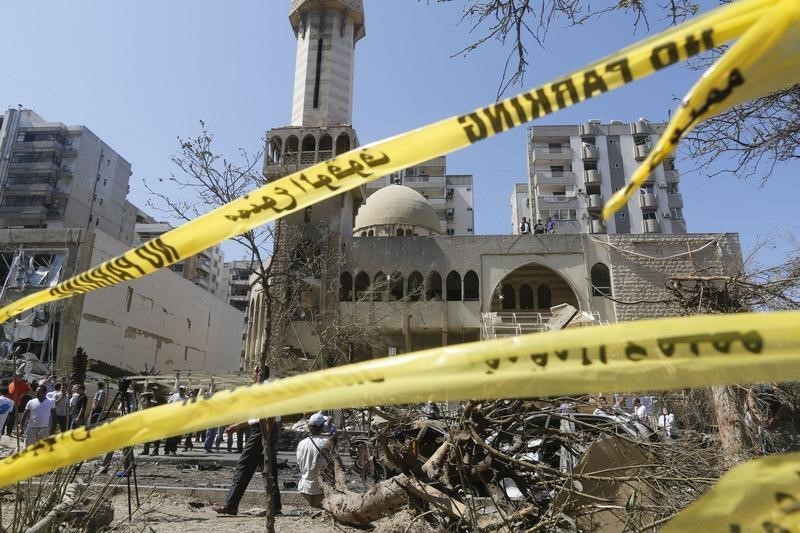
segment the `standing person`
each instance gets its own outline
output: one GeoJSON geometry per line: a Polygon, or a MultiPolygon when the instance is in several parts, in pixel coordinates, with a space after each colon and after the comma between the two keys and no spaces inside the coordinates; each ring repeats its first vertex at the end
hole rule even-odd
{"type": "Polygon", "coordinates": [[[334,445],[332,437],[321,435],[328,418],[320,413],[316,413],[309,418],[308,425],[309,436],[304,439],[298,444],[296,456],[301,475],[298,484],[298,490],[311,507],[321,508],[323,493],[320,482],[320,469],[327,460],[322,451],[329,453],[334,445]]]}
{"type": "MultiPolygon", "coordinates": [[[[164,446],[164,454],[167,455],[171,454],[173,455],[177,455],[177,448],[181,438],[180,436],[174,436],[166,439],[164,446]]],[[[185,392],[187,387],[180,385],[175,393],[170,396],[167,403],[185,402],[188,399],[185,392]]]]}
{"type": "Polygon", "coordinates": [[[545,228],[547,234],[554,234],[555,232],[555,224],[551,217],[548,217],[547,220],[545,228]]]}
{"type": "Polygon", "coordinates": [[[677,433],[675,426],[675,417],[673,413],[671,413],[668,407],[664,406],[661,413],[658,418],[657,425],[659,429],[663,429],[665,436],[669,438],[675,438],[677,433]]]}
{"type": "Polygon", "coordinates": [[[87,419],[86,415],[87,411],[88,399],[85,393],[85,385],[81,384],[76,384],[75,388],[77,395],[74,399],[71,409],[71,415],[72,419],[71,426],[71,430],[86,425],[87,419]]]}
{"type": "Polygon", "coordinates": [[[545,232],[545,227],[541,219],[537,219],[536,225],[535,223],[533,229],[534,234],[544,234],[545,232]]]}
{"type": "Polygon", "coordinates": [[[633,402],[634,414],[633,412],[634,418],[642,422],[647,422],[647,415],[646,417],[647,412],[646,408],[641,402],[640,398],[635,398],[633,402]]]}
{"type": "MultiPolygon", "coordinates": [[[[184,446],[184,451],[192,450],[193,446],[192,437],[196,434],[190,433],[185,435],[184,446]]],[[[196,400],[198,393],[198,389],[193,389],[190,393],[189,399],[194,402],[196,400]]]]}
{"type": "MultiPolygon", "coordinates": [[[[140,404],[139,409],[147,409],[158,405],[153,392],[151,391],[145,391],[139,395],[139,402],[140,404]]],[[[159,456],[159,448],[161,443],[160,439],[155,441],[145,443],[141,455],[146,455],[159,456]],[[151,445],[153,449],[152,455],[150,452],[151,445]]]]}
{"type": "Polygon", "coordinates": [[[91,411],[90,424],[93,425],[98,422],[105,408],[106,398],[105,382],[99,381],[97,383],[97,392],[94,394],[91,407],[91,411]]]}
{"type": "Polygon", "coordinates": [[[31,392],[31,388],[27,382],[22,377],[20,373],[15,373],[9,386],[9,398],[13,400],[15,404],[15,408],[9,416],[8,423],[9,424],[8,435],[11,436],[11,429],[15,426],[17,419],[23,408],[22,400],[25,395],[31,392]]]}
{"type": "Polygon", "coordinates": [[[766,454],[787,452],[796,448],[798,443],[798,434],[792,419],[792,412],[786,393],[776,384],[759,384],[751,387],[748,392],[747,403],[749,413],[757,425],[758,436],[762,453],[766,454]]]}
{"type": "Polygon", "coordinates": [[[3,384],[0,388],[0,428],[4,427],[8,418],[14,411],[16,407],[13,400],[9,397],[8,386],[3,384]]]}
{"type": "Polygon", "coordinates": [[[520,234],[530,234],[531,232],[531,227],[530,223],[527,219],[526,217],[522,217],[522,221],[521,221],[519,229],[520,229],[520,234]]]}
{"type": "MultiPolygon", "coordinates": [[[[211,453],[218,435],[220,428],[216,427],[207,429],[204,441],[204,448],[207,453],[211,453]]],[[[216,392],[214,384],[211,384],[205,394],[204,393],[205,398],[210,398],[216,392]]],[[[217,452],[219,449],[219,440],[216,444],[217,452]]]]}
{"type": "Polygon", "coordinates": [[[55,402],[47,397],[47,387],[41,384],[36,391],[36,396],[27,403],[20,424],[20,432],[25,426],[26,436],[26,446],[30,446],[39,440],[48,437],[50,434],[51,425],[55,418],[55,402]]]}
{"type": "Polygon", "coordinates": [[[54,391],[47,393],[47,397],[55,402],[55,424],[60,432],[63,432],[67,430],[67,412],[68,402],[65,390],[66,388],[63,382],[59,382],[54,385],[54,391]]]}
{"type": "MultiPolygon", "coordinates": [[[[234,479],[223,506],[213,508],[216,513],[227,515],[237,515],[240,501],[259,464],[263,464],[264,458],[261,425],[258,419],[252,419],[245,422],[231,425],[225,430],[229,435],[238,430],[248,426],[250,431],[243,451],[237,463],[234,473],[234,479]]],[[[281,514],[281,502],[278,484],[276,465],[272,464],[272,469],[274,477],[272,499],[275,514],[281,514]]],[[[260,373],[256,367],[252,376],[254,383],[260,382],[260,373]]],[[[275,420],[269,419],[267,423],[271,435],[278,432],[272,431],[271,423],[275,420]]],[[[274,455],[276,446],[272,445],[274,455]]],[[[272,437],[269,442],[272,444],[272,437]]]]}

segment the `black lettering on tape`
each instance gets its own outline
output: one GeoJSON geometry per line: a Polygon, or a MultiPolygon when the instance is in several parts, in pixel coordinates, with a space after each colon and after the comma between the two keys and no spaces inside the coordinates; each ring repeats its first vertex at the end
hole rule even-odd
{"type": "Polygon", "coordinates": [[[589,70],[584,72],[584,81],[583,86],[584,98],[591,98],[595,92],[601,94],[608,91],[608,87],[606,84],[604,79],[594,70],[589,70]]]}
{"type": "Polygon", "coordinates": [[[534,91],[529,92],[523,95],[523,97],[527,102],[530,107],[530,111],[529,115],[531,120],[541,117],[552,112],[552,107],[551,103],[543,89],[539,88],[534,91]]]}
{"type": "Polygon", "coordinates": [[[503,102],[501,102],[487,107],[481,110],[488,120],[492,130],[496,134],[505,131],[514,127],[514,123],[511,114],[505,106],[503,102]]]}
{"type": "Polygon", "coordinates": [[[605,65],[605,72],[609,73],[612,72],[617,72],[621,77],[624,83],[629,83],[633,81],[632,73],[629,66],[629,62],[627,58],[622,58],[620,59],[609,63],[605,65]]]}
{"type": "Polygon", "coordinates": [[[669,42],[653,48],[650,57],[650,61],[654,69],[659,70],[678,62],[679,56],[677,45],[673,42],[669,42]]]}
{"type": "Polygon", "coordinates": [[[462,125],[462,128],[466,134],[469,141],[472,143],[479,141],[488,137],[488,132],[486,126],[477,113],[474,112],[467,115],[458,116],[458,123],[462,125]]]}
{"type": "Polygon", "coordinates": [[[626,358],[632,361],[636,362],[642,360],[648,356],[647,350],[643,347],[639,345],[629,341],[626,346],[625,351],[626,358]]]}
{"type": "Polygon", "coordinates": [[[575,104],[579,103],[578,93],[571,77],[563,80],[556,82],[551,85],[551,91],[555,94],[557,107],[560,108],[564,108],[571,104],[575,104]],[[569,95],[570,100],[570,104],[567,103],[565,97],[565,93],[569,95]]]}
{"type": "Polygon", "coordinates": [[[518,95],[509,100],[516,113],[520,123],[524,123],[528,121],[526,110],[522,104],[519,100],[518,95]]]}
{"type": "Polygon", "coordinates": [[[131,260],[125,256],[123,256],[112,260],[111,263],[121,271],[119,275],[122,281],[129,280],[146,274],[144,270],[131,260]],[[139,275],[128,273],[134,271],[139,275]]]}

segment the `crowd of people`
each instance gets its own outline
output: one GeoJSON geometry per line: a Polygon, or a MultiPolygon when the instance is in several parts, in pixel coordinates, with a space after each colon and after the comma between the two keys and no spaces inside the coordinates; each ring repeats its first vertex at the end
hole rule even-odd
{"type": "Polygon", "coordinates": [[[535,224],[531,225],[531,222],[527,220],[527,217],[522,217],[519,227],[519,234],[555,234],[555,223],[550,216],[544,224],[540,218],[535,224]]]}

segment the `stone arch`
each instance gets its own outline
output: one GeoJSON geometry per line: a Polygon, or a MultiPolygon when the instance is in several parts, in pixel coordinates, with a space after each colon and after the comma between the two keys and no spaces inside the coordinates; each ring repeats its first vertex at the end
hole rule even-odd
{"type": "Polygon", "coordinates": [[[284,164],[293,163],[298,163],[299,141],[298,137],[294,135],[290,135],[286,140],[285,146],[284,159],[284,164]]]}
{"type": "Polygon", "coordinates": [[[319,154],[319,160],[321,161],[329,159],[333,156],[333,140],[330,134],[324,134],[319,140],[319,144],[318,148],[319,154]]]}
{"type": "Polygon", "coordinates": [[[386,276],[382,271],[378,271],[373,278],[373,282],[371,288],[371,295],[372,301],[376,301],[376,302],[385,300],[384,296],[387,291],[388,286],[386,276]]]}
{"type": "Polygon", "coordinates": [[[356,301],[368,300],[369,294],[370,279],[367,273],[361,270],[356,276],[355,281],[355,293],[356,301]]]}
{"type": "Polygon", "coordinates": [[[269,154],[270,160],[274,163],[279,164],[283,162],[282,159],[283,154],[282,153],[283,142],[281,136],[273,136],[269,142],[269,154]]]}
{"type": "Polygon", "coordinates": [[[506,283],[502,286],[501,295],[501,305],[503,310],[512,310],[516,309],[516,296],[514,288],[510,283],[506,283]]]}
{"type": "Polygon", "coordinates": [[[460,274],[456,271],[451,271],[446,278],[446,300],[455,302],[462,301],[462,282],[460,274]]]}
{"type": "Polygon", "coordinates": [[[609,269],[604,263],[596,263],[591,269],[590,275],[592,287],[592,296],[613,296],[609,269]]]}
{"type": "Polygon", "coordinates": [[[409,275],[407,285],[407,293],[409,301],[420,301],[424,294],[424,280],[422,275],[419,271],[414,271],[409,275]]]}
{"type": "Polygon", "coordinates": [[[405,236],[413,236],[413,230],[409,228],[405,230],[405,236]]]}
{"type": "Polygon", "coordinates": [[[537,287],[537,291],[536,298],[537,308],[543,310],[549,310],[552,305],[552,291],[547,283],[542,283],[537,287]]]}
{"type": "Polygon", "coordinates": [[[519,308],[523,310],[534,310],[534,299],[533,290],[528,283],[523,283],[519,289],[519,308]]]}
{"type": "Polygon", "coordinates": [[[479,279],[477,274],[474,271],[470,270],[464,275],[464,301],[479,301],[480,297],[479,284],[479,279]]]}
{"type": "Polygon", "coordinates": [[[404,296],[404,278],[400,272],[396,271],[392,273],[391,278],[389,282],[389,301],[395,301],[402,300],[404,296]]]}
{"type": "MultiPolygon", "coordinates": [[[[564,303],[570,304],[578,309],[581,307],[576,293],[567,279],[563,278],[558,272],[539,263],[526,263],[507,273],[503,279],[493,288],[491,301],[489,305],[489,311],[509,310],[522,311],[521,301],[515,301],[513,307],[510,307],[506,297],[506,285],[510,286],[516,297],[515,288],[521,288],[523,284],[527,284],[534,289],[534,297],[538,295],[538,287],[544,284],[549,291],[550,304],[547,308],[564,303]],[[503,299],[499,298],[502,293],[503,299]]],[[[546,310],[542,304],[537,305],[536,298],[534,299],[534,309],[546,310]]]]}
{"type": "Polygon", "coordinates": [[[352,301],[353,295],[353,278],[349,272],[342,272],[340,275],[339,302],[347,302],[352,301]]]}
{"type": "Polygon", "coordinates": [[[301,153],[300,160],[301,164],[310,164],[316,162],[316,139],[312,134],[308,134],[303,137],[301,145],[301,153]]]}
{"type": "Polygon", "coordinates": [[[396,236],[403,236],[404,234],[404,230],[402,228],[398,228],[396,231],[396,236]]]}
{"type": "Polygon", "coordinates": [[[349,135],[346,133],[341,133],[336,140],[336,155],[339,155],[348,151],[351,149],[351,144],[349,135]]]}
{"type": "Polygon", "coordinates": [[[431,300],[442,301],[442,279],[440,274],[436,271],[432,271],[428,276],[426,287],[426,300],[431,301],[431,300]]]}

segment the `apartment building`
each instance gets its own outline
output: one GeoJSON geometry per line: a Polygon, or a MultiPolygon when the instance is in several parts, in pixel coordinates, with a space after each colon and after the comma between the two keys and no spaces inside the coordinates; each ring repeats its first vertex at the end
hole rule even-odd
{"type": "MultiPolygon", "coordinates": [[[[228,285],[227,278],[223,275],[224,261],[224,253],[220,246],[216,245],[174,264],[169,267],[172,271],[179,274],[196,285],[211,293],[221,300],[227,300],[228,285]]],[[[172,229],[173,225],[163,222],[137,223],[134,230],[138,239],[143,242],[155,238],[172,229]]],[[[140,214],[137,218],[142,221],[145,217],[140,214]]]]}
{"type": "MultiPolygon", "coordinates": [[[[687,234],[684,217],[679,174],[675,167],[674,159],[670,158],[656,168],[644,185],[613,218],[603,223],[600,214],[603,206],[613,193],[621,189],[628,183],[636,168],[647,156],[665,126],[640,119],[635,122],[612,121],[605,125],[595,119],[579,125],[552,125],[534,126],[528,129],[528,195],[527,216],[534,221],[553,218],[556,233],[663,234],[687,234]]],[[[519,231],[518,222],[524,214],[518,213],[519,220],[513,225],[515,234],[519,231]]]]}
{"type": "Polygon", "coordinates": [[[250,261],[246,260],[236,260],[224,263],[223,272],[223,279],[226,280],[226,300],[232,306],[246,313],[252,287],[250,278],[253,272],[250,261]]]}
{"type": "Polygon", "coordinates": [[[416,166],[410,167],[366,184],[366,192],[367,196],[386,186],[394,184],[404,185],[422,194],[435,209],[441,225],[443,235],[474,235],[474,200],[472,175],[447,175],[446,156],[441,156],[416,166]]]}
{"type": "Polygon", "coordinates": [[[8,109],[0,118],[0,228],[45,228],[50,229],[75,228],[100,230],[129,245],[133,240],[133,223],[136,209],[126,201],[132,165],[85,126],[68,126],[60,122],[49,122],[30,109],[8,109]]]}

